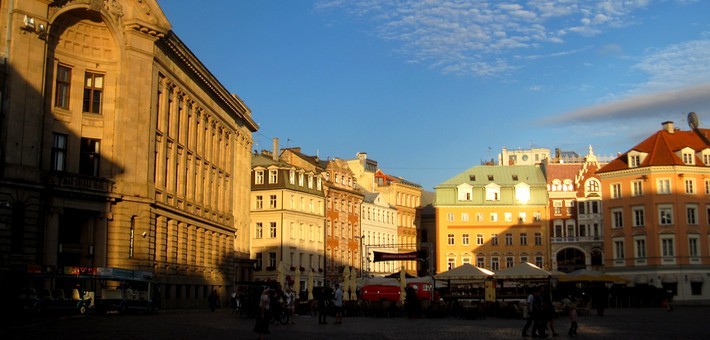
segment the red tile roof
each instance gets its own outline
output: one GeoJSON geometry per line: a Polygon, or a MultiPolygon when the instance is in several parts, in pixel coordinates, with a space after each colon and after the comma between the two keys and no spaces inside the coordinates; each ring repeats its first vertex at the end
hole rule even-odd
{"type": "Polygon", "coordinates": [[[557,179],[561,180],[568,179],[574,181],[579,173],[584,163],[571,163],[567,164],[561,163],[551,163],[546,166],[546,176],[548,184],[552,183],[553,180],[557,179]]]}
{"type": "MultiPolygon", "coordinates": [[[[648,154],[646,158],[641,162],[640,167],[652,166],[685,165],[681,158],[675,153],[684,148],[688,147],[692,149],[697,153],[705,149],[710,148],[696,132],[692,131],[683,131],[677,130],[671,133],[665,130],[660,130],[649,137],[625,153],[610,162],[596,172],[608,172],[628,169],[628,153],[632,151],[636,151],[648,154]]],[[[696,155],[695,166],[705,167],[704,163],[696,155]]],[[[710,129],[698,129],[700,133],[706,136],[710,135],[710,129]]]]}

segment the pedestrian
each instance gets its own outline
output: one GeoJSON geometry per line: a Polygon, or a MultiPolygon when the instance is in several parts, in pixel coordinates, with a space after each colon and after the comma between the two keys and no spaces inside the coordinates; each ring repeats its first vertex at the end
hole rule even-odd
{"type": "Polygon", "coordinates": [[[545,321],[545,325],[548,326],[553,336],[556,337],[559,335],[556,332],[554,326],[555,308],[552,299],[551,293],[548,288],[547,290],[544,286],[541,291],[541,297],[543,301],[543,310],[545,321]]]}
{"type": "Polygon", "coordinates": [[[546,330],[547,319],[545,314],[544,303],[542,296],[544,289],[543,287],[540,287],[533,296],[533,304],[532,308],[533,326],[532,337],[540,337],[544,338],[548,337],[546,330]]]}
{"type": "Polygon", "coordinates": [[[570,327],[568,333],[569,336],[574,337],[577,335],[578,324],[577,317],[576,305],[572,303],[568,303],[570,304],[565,304],[565,308],[570,320],[570,327]]]}
{"type": "Polygon", "coordinates": [[[295,324],[295,319],[294,321],[295,314],[296,294],[293,288],[289,287],[286,293],[286,303],[287,309],[289,316],[290,324],[295,324]]]}
{"type": "MultiPolygon", "coordinates": [[[[533,307],[535,291],[533,291],[528,294],[526,301],[525,307],[523,310],[523,317],[526,321],[522,333],[522,337],[528,337],[527,331],[533,324],[534,319],[533,318],[532,307],[533,307]]],[[[534,335],[536,335],[536,330],[537,329],[533,328],[532,333],[534,335]]]]}
{"type": "Polygon", "coordinates": [[[323,324],[321,325],[327,324],[326,318],[327,316],[327,303],[328,299],[327,299],[325,287],[320,287],[317,294],[317,308],[318,312],[319,324],[323,324]]]}
{"type": "Polygon", "coordinates": [[[219,300],[219,296],[215,288],[213,290],[209,297],[208,298],[208,303],[210,310],[210,311],[214,312],[217,307],[218,309],[220,304],[219,300]]]}
{"type": "Polygon", "coordinates": [[[259,300],[259,310],[257,316],[255,325],[253,330],[260,336],[256,339],[263,339],[264,334],[270,334],[269,328],[270,314],[270,307],[271,301],[273,294],[273,290],[267,287],[262,293],[259,300]]]}
{"type": "Polygon", "coordinates": [[[335,315],[336,319],[335,324],[342,324],[343,302],[343,292],[338,283],[337,285],[336,283],[335,288],[336,288],[333,301],[334,306],[335,310],[335,315]]]}

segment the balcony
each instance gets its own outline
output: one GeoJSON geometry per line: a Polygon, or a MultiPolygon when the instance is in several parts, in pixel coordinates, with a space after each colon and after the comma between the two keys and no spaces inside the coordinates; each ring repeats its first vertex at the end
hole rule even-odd
{"type": "Polygon", "coordinates": [[[57,190],[80,192],[98,194],[108,194],[112,192],[114,182],[111,180],[103,178],[63,172],[52,172],[47,173],[46,180],[47,185],[57,190]]]}
{"type": "Polygon", "coordinates": [[[602,237],[600,236],[589,236],[585,237],[552,237],[551,240],[552,243],[570,243],[591,242],[598,242],[602,241],[602,237]]]}

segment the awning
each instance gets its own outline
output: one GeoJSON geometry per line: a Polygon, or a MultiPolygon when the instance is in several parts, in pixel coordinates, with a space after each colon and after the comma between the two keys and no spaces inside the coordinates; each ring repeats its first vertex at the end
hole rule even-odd
{"type": "Polygon", "coordinates": [[[695,283],[699,283],[704,282],[704,276],[701,274],[699,274],[695,273],[697,274],[692,274],[688,275],[688,278],[690,282],[695,283]]]}
{"type": "Polygon", "coordinates": [[[677,283],[677,279],[675,275],[671,274],[666,274],[661,277],[661,282],[664,283],[677,283]]]}

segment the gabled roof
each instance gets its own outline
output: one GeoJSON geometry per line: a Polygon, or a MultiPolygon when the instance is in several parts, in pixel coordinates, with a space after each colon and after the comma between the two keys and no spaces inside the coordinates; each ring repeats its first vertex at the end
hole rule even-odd
{"type": "MultiPolygon", "coordinates": [[[[684,131],[676,130],[672,132],[663,129],[650,136],[630,150],[613,160],[596,172],[600,173],[629,169],[628,158],[628,153],[635,151],[648,154],[638,167],[686,165],[676,152],[687,147],[692,149],[697,152],[707,149],[710,145],[706,145],[700,136],[694,131],[684,131]]],[[[696,157],[695,166],[705,167],[704,163],[696,157]]],[[[710,129],[697,129],[707,137],[710,133],[710,129]]]]}
{"type": "Polygon", "coordinates": [[[574,181],[582,167],[584,163],[575,163],[571,164],[563,163],[552,163],[546,165],[547,181],[548,184],[555,180],[555,179],[562,180],[568,179],[574,181]]]}

